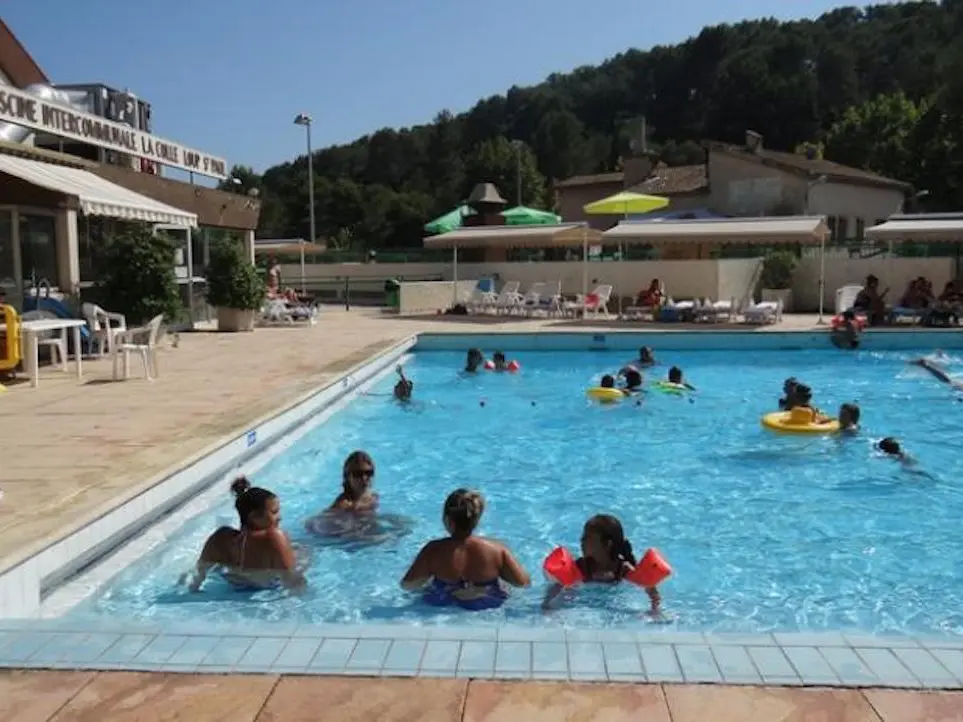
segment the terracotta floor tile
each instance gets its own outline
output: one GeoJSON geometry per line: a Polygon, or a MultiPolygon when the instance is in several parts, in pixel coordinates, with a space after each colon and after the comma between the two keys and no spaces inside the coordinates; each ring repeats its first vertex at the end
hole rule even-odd
{"type": "Polygon", "coordinates": [[[534,683],[490,682],[477,681],[470,684],[463,722],[671,722],[662,691],[659,685],[534,683]]]}
{"type": "Polygon", "coordinates": [[[7,671],[1,671],[0,676],[0,722],[46,722],[86,684],[90,681],[95,674],[91,672],[7,671]]]}
{"type": "Polygon", "coordinates": [[[256,722],[460,722],[468,680],[336,678],[286,676],[279,682],[256,722]]]}
{"type": "Polygon", "coordinates": [[[928,692],[893,690],[865,690],[864,694],[884,722],[963,722],[963,692],[928,692]]]}
{"type": "Polygon", "coordinates": [[[257,675],[244,676],[186,675],[139,673],[102,673],[81,690],[50,722],[253,722],[277,682],[277,676],[257,675]]]}
{"type": "Polygon", "coordinates": [[[673,722],[779,722],[879,722],[879,718],[858,690],[834,689],[772,688],[743,686],[729,687],[718,685],[665,685],[664,689],[673,722]]]}

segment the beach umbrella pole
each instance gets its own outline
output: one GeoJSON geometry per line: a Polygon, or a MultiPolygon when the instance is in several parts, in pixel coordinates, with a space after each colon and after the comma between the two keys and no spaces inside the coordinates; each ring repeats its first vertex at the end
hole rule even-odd
{"type": "Polygon", "coordinates": [[[452,306],[457,305],[458,301],[458,253],[457,246],[453,246],[453,282],[452,291],[453,297],[452,306]]]}

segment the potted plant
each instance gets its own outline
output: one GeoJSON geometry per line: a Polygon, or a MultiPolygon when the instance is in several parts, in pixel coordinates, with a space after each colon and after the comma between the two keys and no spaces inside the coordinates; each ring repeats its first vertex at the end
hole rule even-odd
{"type": "Polygon", "coordinates": [[[792,303],[792,276],[796,263],[796,257],[791,251],[779,251],[767,255],[763,261],[760,279],[762,301],[782,301],[783,311],[791,311],[792,303]]]}
{"type": "Polygon", "coordinates": [[[266,294],[265,284],[253,263],[246,257],[240,244],[227,236],[211,242],[206,278],[207,279],[207,302],[217,310],[218,331],[227,332],[253,331],[256,311],[260,309],[266,294]]]}

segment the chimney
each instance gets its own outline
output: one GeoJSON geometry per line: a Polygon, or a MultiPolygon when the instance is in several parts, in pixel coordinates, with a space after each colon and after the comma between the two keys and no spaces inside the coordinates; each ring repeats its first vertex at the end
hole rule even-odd
{"type": "Polygon", "coordinates": [[[763,135],[751,130],[745,130],[745,143],[746,149],[753,153],[758,153],[763,150],[763,135]]]}
{"type": "Polygon", "coordinates": [[[474,210],[475,214],[464,218],[463,222],[465,226],[478,226],[505,225],[505,218],[500,214],[507,203],[501,196],[495,185],[490,183],[479,183],[473,189],[466,204],[474,210]]]}
{"type": "Polygon", "coordinates": [[[643,182],[651,176],[654,167],[653,154],[645,153],[647,154],[626,158],[623,162],[623,187],[629,188],[643,182]]]}

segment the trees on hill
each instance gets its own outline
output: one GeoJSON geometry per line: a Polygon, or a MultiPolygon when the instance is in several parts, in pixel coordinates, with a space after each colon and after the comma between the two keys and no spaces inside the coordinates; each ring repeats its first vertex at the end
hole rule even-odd
{"type": "MultiPolygon", "coordinates": [[[[624,52],[599,65],[553,75],[535,87],[513,87],[505,94],[483,99],[465,113],[440,112],[429,124],[398,130],[385,128],[347,144],[315,152],[317,229],[324,239],[346,239],[357,247],[420,246],[422,223],[455,207],[478,181],[493,181],[511,204],[515,201],[516,147],[522,162],[522,203],[548,206],[552,179],[615,170],[642,138],[638,120],[644,116],[648,146],[673,166],[698,160],[698,141],[706,139],[740,142],[747,128],[765,134],[767,147],[792,150],[807,142],[819,145],[829,160],[866,167],[927,189],[933,207],[963,209],[963,56],[955,39],[963,36],[963,0],[836,9],[817,19],[783,23],[765,20],[710,27],[680,45],[624,52]]],[[[306,157],[269,168],[259,180],[263,205],[261,235],[277,237],[308,236],[306,157]]]]}

